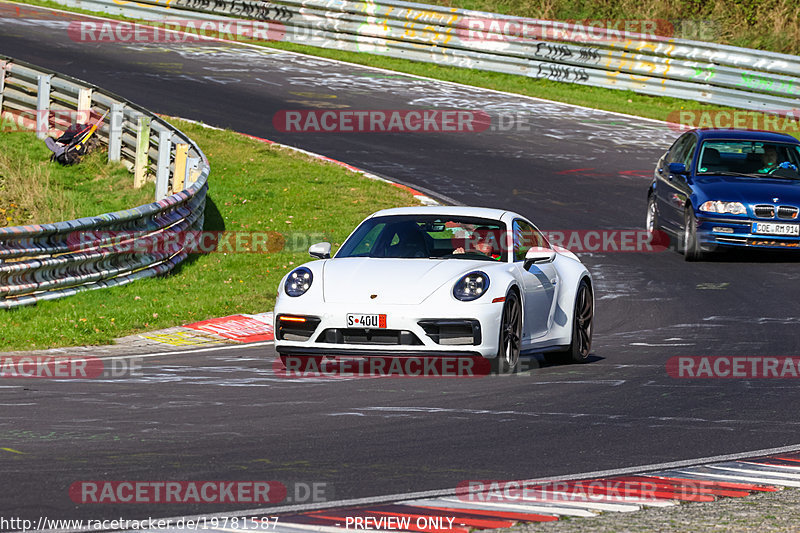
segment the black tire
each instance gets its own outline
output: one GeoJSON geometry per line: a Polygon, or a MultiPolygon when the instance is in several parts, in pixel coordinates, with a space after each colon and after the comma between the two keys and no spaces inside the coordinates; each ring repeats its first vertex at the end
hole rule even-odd
{"type": "Polygon", "coordinates": [[[703,253],[700,248],[697,236],[697,227],[696,220],[692,206],[687,206],[684,215],[684,230],[682,247],[684,255],[685,261],[697,261],[703,259],[703,253]]]}
{"type": "Polygon", "coordinates": [[[676,237],[662,229],[658,216],[658,212],[656,202],[655,193],[651,193],[648,197],[646,218],[645,225],[645,229],[652,234],[651,239],[651,243],[667,246],[675,251],[682,252],[682,237],[676,237]],[[666,243],[661,239],[669,239],[666,243]]]}
{"type": "Polygon", "coordinates": [[[492,360],[494,372],[500,374],[513,374],[519,370],[522,327],[522,309],[519,297],[515,291],[510,291],[506,297],[501,317],[501,323],[497,356],[492,360]]]}
{"type": "Polygon", "coordinates": [[[655,192],[648,197],[646,220],[645,228],[648,232],[653,233],[661,229],[658,219],[658,214],[657,210],[655,196],[655,192]]]}
{"type": "Polygon", "coordinates": [[[557,352],[548,352],[544,354],[545,360],[550,363],[587,363],[591,350],[593,326],[593,303],[592,292],[588,282],[584,277],[580,283],[576,294],[571,341],[570,345],[566,350],[557,352]]]}

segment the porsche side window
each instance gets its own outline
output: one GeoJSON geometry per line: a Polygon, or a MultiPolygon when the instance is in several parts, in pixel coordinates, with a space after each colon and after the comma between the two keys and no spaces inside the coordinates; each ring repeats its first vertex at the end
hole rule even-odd
{"type": "Polygon", "coordinates": [[[362,239],[352,253],[353,256],[369,256],[373,248],[375,242],[385,227],[386,223],[379,223],[374,226],[362,239]]]}
{"type": "Polygon", "coordinates": [[[524,261],[528,250],[532,247],[543,247],[547,246],[547,242],[542,234],[532,226],[526,222],[520,219],[516,219],[513,223],[513,235],[514,261],[524,261]]]}

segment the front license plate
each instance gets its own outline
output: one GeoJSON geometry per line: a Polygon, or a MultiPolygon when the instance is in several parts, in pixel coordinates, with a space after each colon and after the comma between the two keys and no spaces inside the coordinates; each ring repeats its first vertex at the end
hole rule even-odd
{"type": "Polygon", "coordinates": [[[796,224],[790,224],[766,222],[754,222],[752,225],[752,233],[759,234],[794,236],[800,236],[800,225],[796,224]]]}
{"type": "Polygon", "coordinates": [[[372,329],[387,329],[387,314],[347,314],[347,323],[348,327],[354,327],[372,329]]]}

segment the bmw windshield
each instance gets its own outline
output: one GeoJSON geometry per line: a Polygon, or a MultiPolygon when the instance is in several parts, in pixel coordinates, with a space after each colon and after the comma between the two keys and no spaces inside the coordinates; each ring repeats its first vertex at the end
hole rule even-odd
{"type": "Polygon", "coordinates": [[[756,177],[775,177],[795,179],[800,179],[800,146],[792,144],[775,142],[730,140],[709,140],[702,144],[697,166],[697,175],[711,174],[756,177]]]}
{"type": "Polygon", "coordinates": [[[467,259],[493,261],[506,261],[508,257],[506,239],[506,227],[504,223],[494,220],[471,217],[424,215],[397,215],[370,218],[359,226],[338,251],[336,258],[352,257],[397,258],[467,259]]]}

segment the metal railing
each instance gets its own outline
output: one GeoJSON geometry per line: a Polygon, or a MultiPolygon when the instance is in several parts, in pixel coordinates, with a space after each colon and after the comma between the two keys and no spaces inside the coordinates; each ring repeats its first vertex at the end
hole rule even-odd
{"type": "Polygon", "coordinates": [[[166,273],[187,257],[190,249],[181,246],[152,246],[137,251],[136,242],[181,243],[176,236],[184,232],[202,228],[208,178],[210,167],[204,154],[190,138],[152,113],[102,89],[82,81],[5,56],[0,56],[0,115],[33,125],[40,139],[45,136],[49,128],[63,129],[70,122],[58,117],[97,116],[109,113],[95,134],[98,141],[108,149],[109,160],[124,162],[134,173],[134,182],[139,185],[154,177],[156,182],[156,202],[122,211],[62,222],[0,228],[0,308],[11,308],[75,294],[79,291],[126,284],[134,280],[166,273]]]}
{"type": "MultiPolygon", "coordinates": [[[[116,0],[56,0],[59,4],[146,20],[209,20],[230,17],[268,22],[270,37],[293,43],[404,58],[418,61],[512,74],[690,100],[785,115],[800,107],[800,57],[704,42],[598,28],[588,29],[584,26],[392,0],[371,1],[329,0],[280,0],[273,2],[242,0],[139,0],[135,3],[116,0]]],[[[234,25],[227,27],[217,26],[244,37],[253,32],[253,27],[234,25]]]]}

